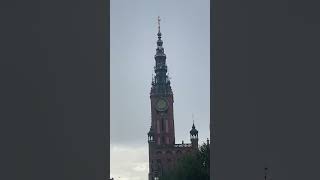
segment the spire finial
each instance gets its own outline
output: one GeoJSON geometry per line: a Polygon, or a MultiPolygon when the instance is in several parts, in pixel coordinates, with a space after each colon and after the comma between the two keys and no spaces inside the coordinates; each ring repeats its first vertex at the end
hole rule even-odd
{"type": "Polygon", "coordinates": [[[194,114],[192,112],[192,117],[193,123],[192,128],[195,129],[194,120],[194,114]]]}
{"type": "Polygon", "coordinates": [[[160,20],[161,22],[160,16],[158,16],[158,31],[160,34],[160,20]]]}
{"type": "Polygon", "coordinates": [[[194,125],[194,114],[192,112],[192,117],[193,123],[194,125]]]}

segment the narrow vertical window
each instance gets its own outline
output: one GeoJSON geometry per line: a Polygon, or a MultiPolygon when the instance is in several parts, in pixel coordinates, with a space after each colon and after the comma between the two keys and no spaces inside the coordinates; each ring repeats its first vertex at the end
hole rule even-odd
{"type": "Polygon", "coordinates": [[[165,124],[164,125],[165,121],[162,117],[162,120],[161,125],[162,123],[161,131],[164,132],[164,128],[165,124]]]}
{"type": "Polygon", "coordinates": [[[158,119],[157,122],[157,132],[160,133],[160,124],[158,119]]]}
{"type": "Polygon", "coordinates": [[[166,121],[166,132],[168,133],[169,132],[168,127],[168,119],[164,120],[166,121]]]}

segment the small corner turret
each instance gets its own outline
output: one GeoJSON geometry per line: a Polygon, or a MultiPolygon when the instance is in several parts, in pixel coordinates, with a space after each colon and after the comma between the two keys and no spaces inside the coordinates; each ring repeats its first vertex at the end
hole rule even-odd
{"type": "Polygon", "coordinates": [[[195,127],[194,123],[193,121],[192,129],[190,131],[190,137],[191,143],[193,148],[198,148],[198,131],[195,127]]]}

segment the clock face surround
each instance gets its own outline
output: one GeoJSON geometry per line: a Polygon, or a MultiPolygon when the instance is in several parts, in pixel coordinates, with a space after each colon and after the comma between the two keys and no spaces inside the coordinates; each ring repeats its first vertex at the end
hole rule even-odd
{"type": "Polygon", "coordinates": [[[167,100],[166,100],[162,98],[160,98],[156,103],[156,109],[159,111],[163,111],[167,110],[168,106],[168,104],[167,100]]]}

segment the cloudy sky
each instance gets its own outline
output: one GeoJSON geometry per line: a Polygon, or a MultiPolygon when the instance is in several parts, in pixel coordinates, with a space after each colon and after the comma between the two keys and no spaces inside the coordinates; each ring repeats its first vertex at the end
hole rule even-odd
{"type": "Polygon", "coordinates": [[[196,127],[199,131],[199,142],[204,142],[209,137],[210,105],[209,94],[210,82],[210,22],[210,13],[209,0],[111,0],[111,19],[110,23],[111,33],[110,49],[111,57],[110,68],[111,102],[111,148],[111,176],[118,180],[147,180],[148,170],[148,154],[147,133],[150,126],[151,117],[149,95],[153,70],[157,36],[157,16],[161,17],[161,29],[164,49],[167,56],[167,63],[172,87],[174,94],[174,114],[176,143],[189,142],[189,134],[192,124],[192,115],[193,113],[196,127]]]}

